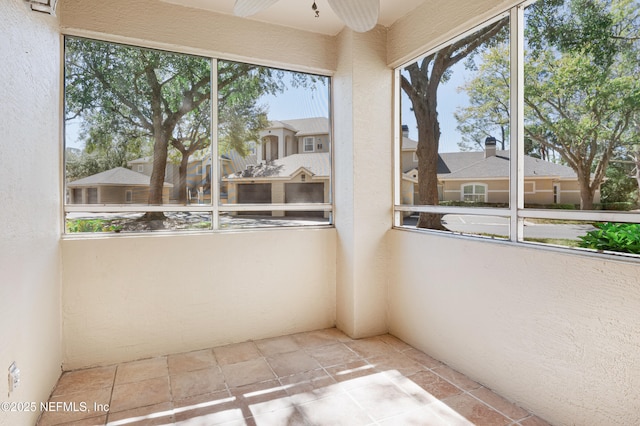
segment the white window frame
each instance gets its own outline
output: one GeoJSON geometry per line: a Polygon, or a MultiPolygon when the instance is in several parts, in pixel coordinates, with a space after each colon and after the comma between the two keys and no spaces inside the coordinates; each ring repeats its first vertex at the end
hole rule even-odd
{"type": "MultiPolygon", "coordinates": [[[[640,213],[609,211],[596,211],[524,208],[524,201],[524,82],[524,9],[534,2],[529,0],[506,11],[485,22],[482,26],[490,24],[508,15],[510,16],[510,61],[511,94],[510,103],[511,115],[510,119],[511,137],[510,173],[509,182],[509,208],[406,205],[401,204],[401,143],[400,100],[401,96],[400,75],[402,69],[420,59],[434,53],[452,43],[477,31],[481,26],[474,27],[447,42],[428,51],[424,54],[396,67],[394,78],[394,129],[394,205],[393,226],[400,229],[426,233],[442,232],[427,229],[407,228],[402,226],[403,214],[412,213],[465,214],[509,217],[510,233],[509,240],[514,243],[521,243],[543,247],[549,247],[536,243],[524,241],[524,220],[531,219],[576,220],[580,221],[603,222],[640,223],[640,213]]],[[[577,252],[596,256],[595,252],[583,250],[577,252]]],[[[628,256],[622,252],[614,256],[628,256]]],[[[570,247],[565,250],[577,251],[570,247]]]]}
{"type": "Polygon", "coordinates": [[[139,173],[143,173],[144,171],[144,165],[142,164],[138,164],[137,167],[137,172],[139,173]]]}
{"type": "Polygon", "coordinates": [[[303,140],[303,151],[304,153],[311,152],[315,152],[315,138],[313,137],[304,137],[303,140]],[[307,149],[307,146],[308,142],[311,148],[312,149],[307,149]]]}
{"type": "Polygon", "coordinates": [[[469,182],[461,185],[460,188],[460,201],[468,201],[481,202],[486,203],[487,201],[488,189],[488,185],[483,183],[473,182],[469,182]],[[481,194],[484,200],[465,200],[465,195],[471,195],[473,198],[481,194]],[[464,192],[464,189],[470,186],[472,187],[472,193],[468,194],[464,192]],[[483,194],[476,193],[476,187],[482,187],[484,191],[483,194]]]}
{"type": "MultiPolygon", "coordinates": [[[[212,231],[226,231],[220,228],[220,213],[248,212],[257,211],[282,212],[293,211],[305,212],[310,211],[319,211],[328,213],[328,220],[326,224],[301,226],[306,229],[314,227],[334,227],[334,203],[333,199],[334,183],[334,173],[333,169],[334,159],[332,123],[333,118],[332,97],[333,83],[331,75],[316,73],[316,75],[327,79],[328,102],[329,106],[328,141],[331,166],[328,201],[324,203],[304,203],[238,204],[221,204],[221,189],[222,181],[219,161],[211,161],[211,204],[195,204],[179,205],[167,203],[163,205],[129,204],[102,204],[99,199],[97,204],[81,204],[70,204],[63,195],[64,211],[63,222],[67,213],[127,213],[150,212],[206,212],[211,214],[212,224],[212,231]]],[[[218,107],[216,101],[218,99],[217,84],[212,84],[211,91],[211,144],[210,149],[212,153],[218,153],[217,117],[218,107]]],[[[211,61],[211,82],[217,82],[218,61],[233,60],[225,58],[205,57],[199,52],[186,49],[173,49],[172,53],[201,56],[211,61]]],[[[63,238],[82,238],[94,236],[109,237],[123,234],[86,233],[82,235],[64,233],[67,225],[63,223],[63,238]]],[[[240,229],[248,231],[270,229],[284,229],[279,226],[254,226],[240,229]]],[[[132,40],[131,45],[135,47],[153,49],[157,47],[132,40]]],[[[297,69],[286,69],[287,71],[310,74],[308,70],[297,69]]],[[[127,233],[127,235],[147,235],[147,231],[137,233],[127,233]]],[[[108,43],[115,43],[111,41],[92,38],[92,40],[108,43]]],[[[273,67],[273,64],[261,64],[255,61],[255,65],[273,67]]],[[[165,231],[167,233],[181,235],[185,232],[165,231]]],[[[76,37],[75,35],[62,33],[64,37],[76,37]]],[[[297,226],[286,226],[285,229],[295,229],[297,226]]],[[[64,54],[61,70],[64,73],[64,54]]],[[[228,231],[235,231],[240,228],[230,228],[228,231]]],[[[66,188],[62,189],[61,194],[66,194],[66,188]]],[[[255,144],[251,149],[255,153],[255,144]]],[[[200,232],[211,232],[202,229],[200,232]]],[[[63,161],[63,169],[67,166],[63,161]]],[[[144,168],[144,164],[137,167],[144,168]]],[[[311,137],[314,143],[316,138],[311,137]]],[[[63,187],[67,185],[63,182],[63,187]]]]}

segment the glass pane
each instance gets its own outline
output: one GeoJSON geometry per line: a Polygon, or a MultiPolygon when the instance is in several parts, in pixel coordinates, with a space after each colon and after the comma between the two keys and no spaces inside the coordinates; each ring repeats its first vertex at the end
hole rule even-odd
{"type": "Polygon", "coordinates": [[[640,2],[588,2],[567,0],[563,1],[539,1],[525,10],[525,150],[525,207],[544,209],[629,210],[638,208],[638,189],[640,158],[640,147],[638,143],[640,102],[636,98],[640,88],[638,54],[640,50],[640,2]]]}
{"type": "Polygon", "coordinates": [[[331,212],[315,211],[303,211],[299,212],[287,211],[288,212],[280,211],[269,212],[259,211],[249,211],[245,212],[229,212],[221,213],[220,218],[220,230],[245,229],[267,227],[287,227],[316,226],[331,225],[331,212]]]}
{"type": "MultiPolygon", "coordinates": [[[[225,61],[218,62],[219,117],[219,132],[221,167],[221,204],[320,203],[331,203],[331,143],[329,113],[329,77],[286,71],[248,64],[225,61]]],[[[270,217],[264,226],[288,226],[289,221],[274,220],[268,210],[264,215],[270,217]]],[[[309,216],[317,213],[304,214],[289,211],[286,215],[309,216]]],[[[241,222],[235,221],[234,226],[241,222]]]]}
{"type": "Polygon", "coordinates": [[[567,247],[577,247],[600,252],[621,253],[633,255],[640,255],[640,224],[630,223],[613,223],[582,221],[545,219],[530,219],[525,220],[524,241],[567,247]]]}
{"type": "MultiPolygon", "coordinates": [[[[479,215],[439,214],[439,218],[445,229],[442,230],[465,235],[471,235],[501,239],[509,239],[509,217],[479,215]]],[[[416,212],[402,212],[402,227],[415,228],[420,214],[416,212]]]]}
{"type": "Polygon", "coordinates": [[[68,204],[135,205],[186,204],[205,204],[211,202],[210,155],[211,108],[210,59],[70,37],[65,40],[65,160],[66,200],[68,204]]]}
{"type": "Polygon", "coordinates": [[[159,212],[155,219],[147,218],[145,213],[136,212],[98,213],[75,212],[66,214],[66,230],[67,234],[84,233],[143,233],[161,231],[191,231],[210,230],[212,222],[210,213],[202,212],[159,212]]]}
{"type": "MultiPolygon", "coordinates": [[[[509,98],[509,62],[508,17],[505,17],[401,69],[401,115],[402,125],[401,168],[401,203],[407,205],[421,205],[509,206],[509,98]],[[473,191],[478,182],[483,189],[473,191]],[[487,194],[479,197],[464,194],[487,194]]],[[[423,214],[417,226],[434,229],[443,229],[438,216],[423,214]]]]}

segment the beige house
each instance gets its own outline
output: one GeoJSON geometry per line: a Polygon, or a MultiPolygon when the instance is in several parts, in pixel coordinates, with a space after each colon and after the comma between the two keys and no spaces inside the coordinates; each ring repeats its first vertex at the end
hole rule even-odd
{"type": "MultiPolygon", "coordinates": [[[[468,152],[440,153],[438,161],[438,192],[440,201],[465,201],[495,204],[509,204],[509,179],[510,167],[509,160],[510,152],[506,150],[496,150],[495,142],[487,143],[483,152],[468,152]]],[[[525,197],[525,205],[580,204],[580,189],[576,174],[570,167],[525,155],[524,160],[525,179],[524,183],[525,197]]],[[[417,141],[408,138],[405,133],[403,137],[402,154],[402,182],[401,187],[403,204],[418,204],[418,161],[416,153],[417,141]]],[[[593,200],[597,203],[600,199],[599,189],[593,200]]]]}
{"type": "MultiPolygon", "coordinates": [[[[150,180],[150,176],[121,167],[112,169],[67,183],[69,204],[144,204],[148,202],[150,180]]],[[[165,182],[163,188],[163,202],[168,204],[170,197],[170,191],[173,185],[165,182]]]]}
{"type": "MultiPolygon", "coordinates": [[[[262,143],[256,144],[256,154],[243,158],[234,153],[224,156],[223,171],[228,171],[223,178],[223,193],[227,194],[228,204],[301,203],[328,203],[330,199],[330,181],[331,169],[329,127],[329,120],[323,116],[313,118],[271,122],[269,127],[261,131],[262,143]]],[[[294,212],[274,211],[272,216],[324,216],[329,213],[317,212],[294,212]]]]}

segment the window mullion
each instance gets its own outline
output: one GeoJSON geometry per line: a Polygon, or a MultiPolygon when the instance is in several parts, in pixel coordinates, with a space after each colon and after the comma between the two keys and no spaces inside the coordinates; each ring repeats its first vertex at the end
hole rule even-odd
{"type": "Polygon", "coordinates": [[[524,208],[524,7],[516,7],[510,10],[510,108],[511,112],[510,125],[511,130],[510,149],[510,240],[515,242],[524,240],[524,220],[518,216],[518,211],[524,208]]]}
{"type": "Polygon", "coordinates": [[[218,78],[218,62],[215,58],[211,60],[211,103],[211,136],[211,168],[210,172],[212,201],[212,230],[219,230],[220,183],[221,179],[220,170],[220,166],[218,142],[218,78]]]}

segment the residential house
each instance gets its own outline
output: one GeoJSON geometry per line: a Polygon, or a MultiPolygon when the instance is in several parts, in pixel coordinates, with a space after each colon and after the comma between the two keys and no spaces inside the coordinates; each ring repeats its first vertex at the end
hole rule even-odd
{"type": "MultiPolygon", "coordinates": [[[[438,193],[440,201],[467,201],[494,204],[508,204],[509,196],[510,150],[496,150],[495,140],[489,139],[485,144],[485,150],[477,152],[464,152],[440,153],[438,157],[438,193]]],[[[571,167],[524,155],[524,174],[525,204],[531,206],[540,206],[556,204],[580,204],[580,189],[576,173],[571,167]]],[[[402,178],[401,188],[403,204],[419,204],[418,183],[418,160],[416,152],[418,142],[409,138],[406,131],[403,133],[401,156],[402,178]]],[[[599,202],[601,192],[597,190],[593,202],[599,202]]]]}
{"type": "MultiPolygon", "coordinates": [[[[118,167],[83,178],[67,183],[69,204],[143,204],[148,202],[150,180],[151,176],[121,167],[118,167]]],[[[163,202],[168,204],[170,197],[170,192],[174,185],[165,181],[163,188],[163,202]]]]}
{"type": "MultiPolygon", "coordinates": [[[[222,180],[227,190],[229,204],[291,203],[328,203],[330,199],[330,184],[331,168],[329,122],[325,116],[312,118],[281,121],[272,121],[268,127],[260,132],[261,142],[257,144],[256,155],[239,161],[237,153],[233,155],[233,160],[229,161],[231,173],[225,175],[222,180]],[[251,160],[257,160],[252,165],[251,160]]],[[[323,216],[329,214],[321,212],[294,212],[274,211],[272,216],[323,216]]]]}

